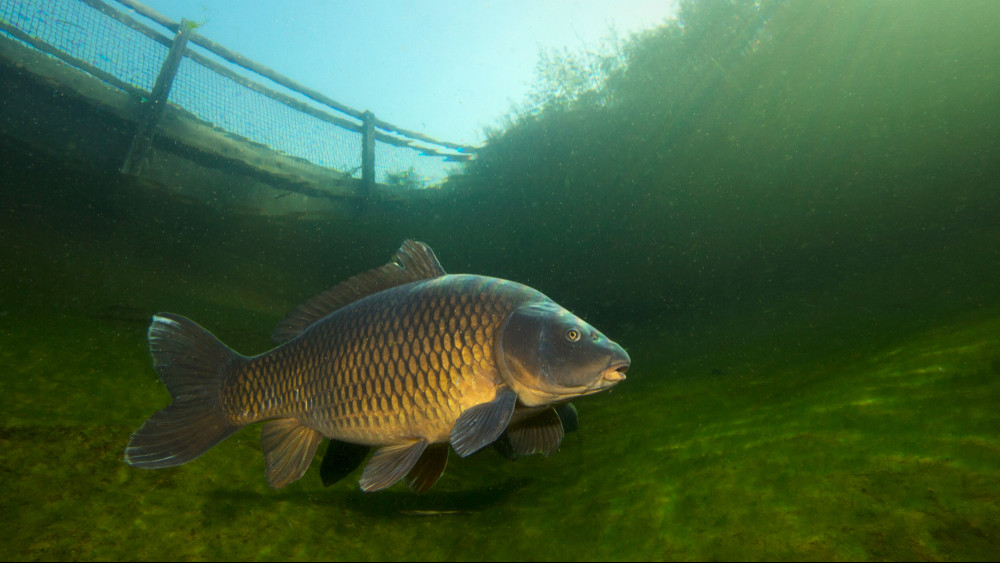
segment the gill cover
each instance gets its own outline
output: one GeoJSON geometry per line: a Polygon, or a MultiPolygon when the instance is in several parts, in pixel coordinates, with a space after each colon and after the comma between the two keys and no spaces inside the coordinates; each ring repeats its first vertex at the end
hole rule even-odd
{"type": "Polygon", "coordinates": [[[623,379],[630,360],[622,348],[585,322],[554,302],[544,301],[523,305],[511,313],[500,331],[497,352],[499,365],[506,383],[516,392],[521,403],[530,407],[559,402],[600,391],[623,379]]]}

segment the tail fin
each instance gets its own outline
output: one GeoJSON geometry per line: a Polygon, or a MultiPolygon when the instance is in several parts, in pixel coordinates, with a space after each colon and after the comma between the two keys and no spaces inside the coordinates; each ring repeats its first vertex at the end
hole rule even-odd
{"type": "Polygon", "coordinates": [[[227,374],[244,361],[244,357],[231,350],[210,333],[185,317],[171,314],[156,314],[149,328],[148,336],[154,367],[173,398],[172,404],[154,414],[132,435],[124,455],[124,460],[132,466],[151,469],[180,465],[196,458],[243,426],[230,421],[220,408],[220,387],[227,374]]]}

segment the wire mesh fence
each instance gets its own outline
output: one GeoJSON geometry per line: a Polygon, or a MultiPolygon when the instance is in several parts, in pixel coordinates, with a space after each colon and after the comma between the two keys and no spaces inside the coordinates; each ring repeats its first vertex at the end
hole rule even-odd
{"type": "MultiPolygon", "coordinates": [[[[282,154],[297,157],[358,179],[362,173],[362,139],[359,111],[349,115],[335,114],[307,96],[246,70],[201,47],[189,44],[170,90],[168,102],[221,130],[282,154]],[[277,98],[267,92],[280,92],[277,98]],[[289,106],[288,99],[299,103],[289,106]]],[[[82,61],[83,69],[142,98],[152,91],[174,35],[162,22],[149,21],[129,9],[134,2],[122,2],[129,7],[92,0],[0,0],[0,21],[5,29],[0,34],[69,61],[82,61]]],[[[467,159],[470,149],[429,145],[424,138],[408,147],[411,141],[396,130],[391,135],[380,131],[375,140],[375,182],[403,189],[421,188],[437,183],[456,169],[453,160],[467,159]]]]}
{"type": "Polygon", "coordinates": [[[77,0],[34,0],[28,1],[0,0],[0,19],[34,38],[111,74],[128,84],[147,91],[151,90],[161,65],[168,51],[167,47],[130,28],[77,0]]]}
{"type": "Polygon", "coordinates": [[[359,170],[361,154],[361,135],[308,115],[237,83],[186,57],[181,63],[170,94],[170,101],[217,127],[279,152],[304,158],[316,164],[349,173],[359,170]]]}

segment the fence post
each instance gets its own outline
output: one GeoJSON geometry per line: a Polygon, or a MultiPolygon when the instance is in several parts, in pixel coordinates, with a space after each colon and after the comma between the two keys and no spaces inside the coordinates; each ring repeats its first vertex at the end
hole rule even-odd
{"type": "Polygon", "coordinates": [[[121,168],[123,174],[134,175],[138,173],[142,159],[150,148],[156,126],[167,103],[168,96],[175,76],[180,64],[188,38],[196,24],[188,20],[182,19],[167,56],[161,68],[149,99],[140,106],[141,112],[137,129],[121,168]]]}
{"type": "Polygon", "coordinates": [[[360,196],[363,204],[367,203],[374,192],[375,184],[375,118],[372,112],[366,110],[363,115],[362,124],[362,179],[360,196]]]}

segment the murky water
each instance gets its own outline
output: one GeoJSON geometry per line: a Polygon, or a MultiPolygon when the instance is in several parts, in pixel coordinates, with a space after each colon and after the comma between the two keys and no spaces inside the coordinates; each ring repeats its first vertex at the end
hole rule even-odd
{"type": "MultiPolygon", "coordinates": [[[[2,477],[0,555],[12,559],[582,559],[819,559],[994,560],[1000,551],[1000,156],[996,139],[1000,90],[997,41],[977,32],[999,17],[994,4],[884,3],[776,12],[708,89],[693,94],[667,152],[635,155],[631,174],[615,180],[561,156],[554,140],[547,157],[570,167],[497,171],[493,196],[475,190],[451,203],[388,209],[334,224],[260,217],[194,203],[4,141],[0,199],[0,467],[2,477]],[[243,354],[264,352],[273,326],[297,303],[355,273],[384,263],[405,237],[427,241],[448,271],[493,275],[528,283],[566,305],[627,348],[634,362],[627,380],[612,391],[577,401],[581,424],[554,455],[507,461],[490,449],[452,462],[433,490],[418,496],[400,486],[372,495],[357,490],[357,474],[325,489],[316,462],[302,479],[278,491],[267,487],[257,426],[243,430],[191,464],[145,472],[121,461],[127,438],[150,414],[170,402],[152,367],[144,335],[152,314],[163,310],[191,316],[243,354]]],[[[516,145],[536,167],[539,146],[516,145]]]]}

